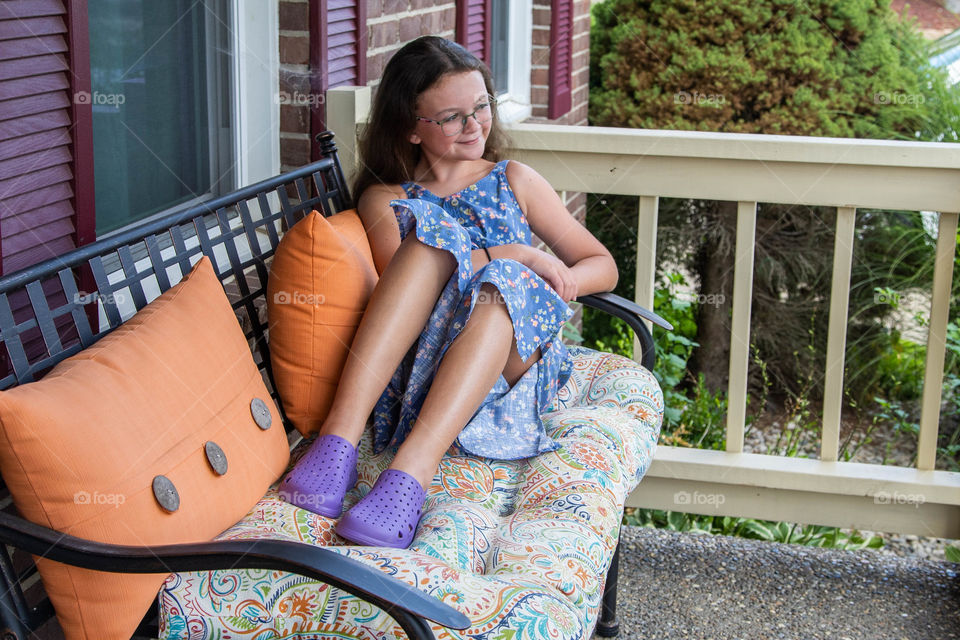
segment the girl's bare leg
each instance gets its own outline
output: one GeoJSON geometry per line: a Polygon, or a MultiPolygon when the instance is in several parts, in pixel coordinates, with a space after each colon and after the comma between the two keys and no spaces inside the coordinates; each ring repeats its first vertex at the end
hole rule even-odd
{"type": "Polygon", "coordinates": [[[539,358],[539,349],[525,362],[521,360],[515,346],[512,322],[496,288],[489,284],[484,284],[471,316],[463,330],[451,344],[444,355],[417,419],[390,466],[410,474],[425,488],[435,475],[441,458],[467,423],[502,373],[511,385],[539,358]]]}
{"type": "Polygon", "coordinates": [[[422,244],[412,232],[402,242],[384,272],[370,299],[352,344],[330,410],[319,432],[324,435],[336,435],[356,445],[360,439],[367,419],[403,357],[420,334],[457,263],[450,252],[422,244]]]}

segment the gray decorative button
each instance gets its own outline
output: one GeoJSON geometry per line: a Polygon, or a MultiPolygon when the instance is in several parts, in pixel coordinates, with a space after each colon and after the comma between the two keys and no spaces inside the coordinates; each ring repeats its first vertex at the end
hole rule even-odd
{"type": "Polygon", "coordinates": [[[213,471],[219,475],[224,475],[227,471],[228,465],[226,456],[222,449],[214,441],[209,441],[205,443],[205,453],[208,461],[213,471]]]}
{"type": "Polygon", "coordinates": [[[178,492],[172,482],[165,476],[159,475],[154,477],[152,485],[154,494],[157,501],[162,508],[169,512],[175,512],[179,507],[180,501],[178,492]]]}
{"type": "Polygon", "coordinates": [[[251,403],[251,412],[256,423],[262,430],[266,430],[270,428],[272,423],[272,416],[266,403],[261,398],[254,398],[251,403]]]}

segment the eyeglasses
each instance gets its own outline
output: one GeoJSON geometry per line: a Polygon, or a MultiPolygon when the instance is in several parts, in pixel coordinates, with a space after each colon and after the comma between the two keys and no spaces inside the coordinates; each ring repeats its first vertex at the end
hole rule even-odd
{"type": "Polygon", "coordinates": [[[445,136],[452,136],[457,135],[462,132],[469,118],[473,117],[480,125],[490,121],[493,116],[493,108],[496,103],[496,99],[490,98],[489,100],[478,105],[472,113],[464,115],[457,113],[443,119],[438,120],[417,116],[417,120],[421,120],[434,123],[440,126],[441,130],[445,136]]]}

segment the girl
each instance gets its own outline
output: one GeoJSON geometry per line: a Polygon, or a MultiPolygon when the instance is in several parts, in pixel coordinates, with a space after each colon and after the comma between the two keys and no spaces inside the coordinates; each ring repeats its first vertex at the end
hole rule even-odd
{"type": "Polygon", "coordinates": [[[344,494],[356,481],[357,445],[373,410],[374,452],[399,445],[390,467],[381,474],[370,491],[339,520],[335,532],[354,543],[407,548],[413,538],[429,486],[447,449],[499,459],[519,459],[557,448],[538,417],[569,377],[572,362],[557,333],[572,313],[566,303],[583,294],[614,289],[618,276],[615,262],[602,244],[571,216],[549,184],[531,168],[516,162],[499,161],[504,139],[497,120],[491,76],[486,66],[460,45],[429,35],[407,44],[387,64],[360,147],[362,165],[354,190],[380,278],[359,326],[333,402],[316,441],[281,484],[281,495],[309,495],[310,508],[327,517],[339,518],[344,494]],[[531,230],[550,247],[556,257],[531,246],[531,230]]]}

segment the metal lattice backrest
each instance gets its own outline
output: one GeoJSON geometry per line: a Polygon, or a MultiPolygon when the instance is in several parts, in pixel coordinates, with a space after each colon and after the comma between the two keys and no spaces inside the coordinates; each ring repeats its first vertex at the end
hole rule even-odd
{"type": "MultiPolygon", "coordinates": [[[[146,223],[20,271],[0,278],[0,390],[36,380],[58,363],[96,342],[183,278],[203,254],[210,257],[251,347],[251,351],[279,408],[284,413],[273,383],[267,340],[266,297],[267,274],[283,229],[289,228],[314,208],[327,216],[350,207],[350,197],[344,181],[331,133],[320,136],[324,160],[146,223]]],[[[36,579],[36,568],[29,554],[17,552],[11,556],[6,547],[0,550],[0,607],[35,630],[53,615],[52,607],[36,579]]],[[[0,509],[14,509],[4,486],[0,485],[0,509]]]]}
{"type": "Polygon", "coordinates": [[[0,279],[0,390],[37,379],[53,366],[97,341],[180,280],[204,254],[211,259],[249,341],[258,366],[263,370],[274,396],[266,335],[266,288],[269,265],[283,231],[314,209],[329,215],[347,208],[351,204],[330,134],[321,136],[325,159],[196,206],[179,211],[0,279]]]}

